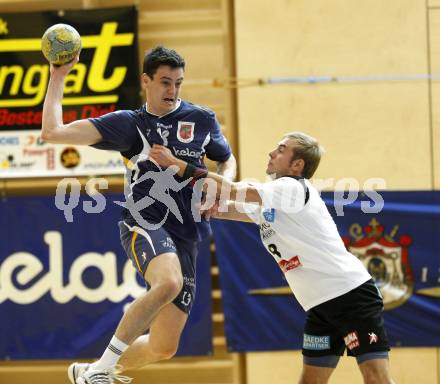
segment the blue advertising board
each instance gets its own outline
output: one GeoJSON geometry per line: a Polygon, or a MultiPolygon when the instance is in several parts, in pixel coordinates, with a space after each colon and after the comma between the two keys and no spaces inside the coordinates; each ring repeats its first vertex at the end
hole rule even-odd
{"type": "MultiPolygon", "coordinates": [[[[118,223],[121,208],[112,202],[124,200],[123,194],[105,194],[105,209],[101,212],[85,213],[84,204],[92,206],[94,202],[89,196],[82,196],[72,213],[71,222],[67,222],[63,212],[57,209],[53,197],[25,197],[3,198],[0,202],[0,326],[2,333],[0,340],[0,359],[63,359],[100,357],[113,334],[127,304],[134,300],[145,288],[120,245],[118,223]]],[[[203,355],[212,353],[211,288],[209,238],[200,244],[197,266],[197,297],[181,340],[178,355],[203,355]]]]}

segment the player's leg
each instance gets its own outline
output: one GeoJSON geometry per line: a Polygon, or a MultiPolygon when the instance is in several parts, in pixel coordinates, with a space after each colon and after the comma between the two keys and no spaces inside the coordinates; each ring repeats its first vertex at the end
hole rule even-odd
{"type": "Polygon", "coordinates": [[[192,306],[195,295],[195,284],[196,278],[195,273],[195,269],[197,254],[197,244],[194,242],[186,242],[181,240],[168,238],[165,243],[173,243],[179,256],[180,263],[183,277],[183,287],[172,303],[168,304],[162,308],[151,324],[149,335],[142,336],[137,339],[122,356],[120,362],[124,369],[131,369],[140,367],[156,361],[171,358],[176,352],[178,348],[180,337],[192,306]]]}
{"type": "Polygon", "coordinates": [[[135,267],[150,287],[149,291],[144,292],[128,307],[121,320],[112,339],[100,359],[89,366],[81,365],[74,363],[69,367],[68,374],[72,383],[94,383],[94,377],[97,381],[103,373],[107,376],[114,377],[115,367],[123,353],[128,349],[129,345],[149,328],[153,320],[165,305],[172,302],[182,289],[183,279],[179,261],[174,244],[166,241],[169,237],[165,230],[161,230],[148,232],[139,228],[127,229],[123,223],[120,224],[122,244],[128,256],[132,260],[135,267]]]}
{"type": "Polygon", "coordinates": [[[337,329],[332,324],[328,322],[328,314],[329,308],[325,305],[318,305],[307,312],[306,322],[304,329],[302,355],[303,353],[303,365],[299,384],[326,384],[337,365],[341,355],[345,349],[337,329]]]}
{"type": "Polygon", "coordinates": [[[163,307],[157,316],[153,321],[148,335],[143,335],[137,338],[134,342],[123,354],[119,362],[122,366],[123,370],[136,369],[151,363],[173,357],[178,348],[180,337],[188,317],[188,315],[180,310],[172,302],[163,307]]]}
{"type": "Polygon", "coordinates": [[[301,375],[298,384],[324,384],[328,383],[328,381],[336,366],[340,356],[329,356],[324,359],[320,358],[312,358],[308,360],[304,359],[303,364],[301,375]]]}
{"type": "Polygon", "coordinates": [[[99,360],[90,365],[86,365],[74,363],[69,367],[68,376],[72,383],[81,384],[89,384],[99,383],[103,376],[107,377],[111,380],[116,377],[116,366],[119,362],[120,357],[128,351],[130,345],[143,333],[149,328],[154,318],[158,316],[164,306],[171,303],[182,287],[182,278],[180,270],[180,265],[176,254],[170,253],[165,253],[157,256],[150,262],[145,273],[146,279],[151,287],[148,291],[141,294],[128,308],[120,321],[115,333],[108,346],[99,360]]]}
{"type": "Polygon", "coordinates": [[[179,260],[176,253],[162,253],[153,258],[149,264],[144,275],[146,281],[150,284],[150,289],[139,296],[126,310],[116,330],[115,334],[116,338],[128,345],[132,343],[135,339],[149,329],[151,323],[158,314],[162,307],[169,303],[171,303],[181,290],[183,283],[179,260]]]}
{"type": "Polygon", "coordinates": [[[346,315],[341,326],[344,341],[347,347],[347,354],[356,357],[360,371],[366,384],[393,384],[390,374],[388,356],[389,346],[388,338],[384,326],[384,322],[382,314],[383,310],[383,303],[380,293],[372,280],[370,280],[350,292],[344,296],[344,305],[346,305],[346,315]]]}
{"type": "Polygon", "coordinates": [[[391,377],[389,367],[388,352],[380,352],[378,353],[374,353],[362,355],[357,357],[358,363],[359,368],[362,374],[363,378],[365,384],[395,384],[391,377]]]}

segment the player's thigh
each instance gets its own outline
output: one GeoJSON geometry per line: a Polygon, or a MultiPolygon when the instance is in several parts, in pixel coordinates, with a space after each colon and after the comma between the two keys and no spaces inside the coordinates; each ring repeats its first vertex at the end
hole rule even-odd
{"type": "Polygon", "coordinates": [[[341,321],[340,328],[343,339],[349,356],[355,356],[360,361],[366,360],[375,355],[387,357],[390,348],[387,334],[384,326],[383,313],[383,303],[376,287],[372,281],[368,281],[348,294],[343,296],[344,302],[347,306],[346,315],[341,321]]]}
{"type": "Polygon", "coordinates": [[[338,363],[340,356],[344,350],[344,346],[340,338],[338,331],[332,325],[327,323],[321,315],[318,310],[313,310],[308,312],[306,322],[304,329],[302,355],[303,353],[303,366],[299,384],[323,384],[327,382],[338,363]]]}
{"type": "Polygon", "coordinates": [[[180,263],[177,253],[166,252],[168,253],[162,253],[153,258],[146,269],[144,276],[146,281],[152,286],[168,282],[175,282],[176,285],[180,286],[179,292],[183,283],[182,274],[180,263]]]}
{"type": "Polygon", "coordinates": [[[180,338],[182,332],[188,319],[188,315],[171,302],[162,308],[157,316],[152,323],[149,332],[150,337],[149,341],[153,349],[164,350],[177,350],[178,345],[180,338]]]}
{"type": "Polygon", "coordinates": [[[144,229],[136,226],[130,226],[123,222],[119,223],[121,243],[128,257],[137,271],[150,286],[161,281],[173,279],[181,279],[181,271],[180,262],[177,253],[177,248],[172,238],[163,227],[153,231],[144,229]]]}
{"type": "Polygon", "coordinates": [[[334,368],[338,365],[339,357],[344,354],[345,346],[341,337],[340,332],[337,326],[328,321],[329,310],[319,304],[318,306],[308,311],[304,327],[302,352],[303,356],[303,361],[305,365],[314,366],[320,368],[334,368]]]}

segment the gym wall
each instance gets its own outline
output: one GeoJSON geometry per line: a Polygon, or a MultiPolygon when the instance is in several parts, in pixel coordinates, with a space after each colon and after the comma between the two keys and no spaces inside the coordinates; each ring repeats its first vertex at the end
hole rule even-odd
{"type": "MultiPolygon", "coordinates": [[[[237,88],[239,154],[241,177],[264,179],[268,154],[286,132],[303,131],[317,138],[327,151],[314,178],[335,180],[326,188],[333,191],[337,180],[348,177],[357,179],[361,188],[368,178],[384,178],[388,190],[423,190],[440,189],[440,85],[437,80],[410,80],[410,75],[440,75],[440,1],[398,0],[385,2],[380,0],[358,1],[337,0],[330,2],[323,0],[267,1],[237,0],[235,4],[236,71],[239,79],[266,79],[270,77],[294,77],[298,78],[327,76],[345,79],[356,78],[352,81],[250,86],[237,88]],[[397,77],[405,80],[393,81],[397,77]]],[[[440,351],[435,348],[393,348],[390,359],[392,373],[396,383],[439,384],[440,351]]],[[[284,384],[295,382],[301,371],[301,352],[274,352],[270,353],[246,353],[247,382],[251,384],[275,383],[284,384]]],[[[354,359],[343,358],[330,383],[363,383],[354,359]]]]}
{"type": "Polygon", "coordinates": [[[358,79],[353,81],[271,85],[238,88],[240,163],[242,176],[262,178],[269,152],[285,132],[298,130],[306,132],[318,138],[327,151],[316,176],[320,178],[334,178],[355,177],[362,185],[365,180],[372,177],[384,178],[388,190],[410,190],[440,188],[440,148],[434,144],[440,139],[438,89],[437,81],[386,80],[391,78],[440,72],[440,52],[437,47],[440,37],[440,10],[426,6],[425,2],[415,0],[350,2],[345,0],[328,1],[320,0],[312,2],[305,0],[265,2],[267,1],[235,1],[237,77],[248,78],[326,76],[358,79]]]}

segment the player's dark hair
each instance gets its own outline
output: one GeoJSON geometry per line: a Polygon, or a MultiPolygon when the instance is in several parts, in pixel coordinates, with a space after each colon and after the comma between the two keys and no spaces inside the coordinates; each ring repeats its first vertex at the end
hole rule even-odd
{"type": "Polygon", "coordinates": [[[291,163],[295,160],[300,159],[304,159],[304,167],[302,172],[302,176],[307,179],[311,178],[315,172],[320,162],[321,157],[324,151],[323,147],[321,147],[316,139],[312,137],[301,132],[293,132],[285,135],[284,137],[294,141],[295,143],[293,151],[294,151],[291,161],[291,163]]]}
{"type": "Polygon", "coordinates": [[[180,68],[185,69],[185,61],[175,50],[166,48],[162,46],[157,46],[151,50],[146,52],[143,63],[143,73],[145,73],[152,79],[158,68],[162,65],[168,66],[172,68],[180,68]]]}

